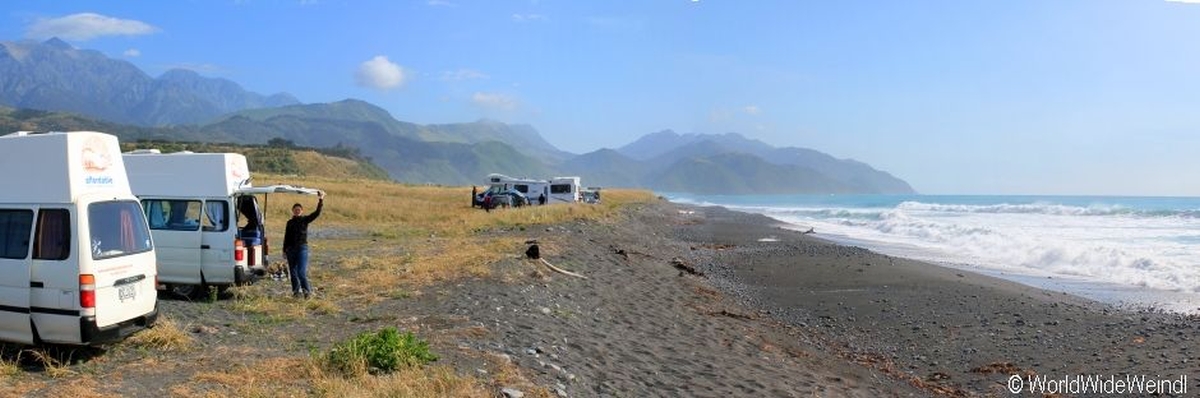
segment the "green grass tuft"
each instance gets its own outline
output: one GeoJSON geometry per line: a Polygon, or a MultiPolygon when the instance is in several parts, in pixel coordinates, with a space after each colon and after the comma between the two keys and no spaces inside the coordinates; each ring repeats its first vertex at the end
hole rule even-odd
{"type": "Polygon", "coordinates": [[[416,367],[438,360],[438,356],[430,351],[428,342],[420,339],[410,332],[401,333],[394,327],[388,327],[376,332],[363,332],[350,339],[335,346],[324,356],[324,362],[327,367],[348,376],[359,376],[367,374],[389,373],[400,369],[416,367]]]}

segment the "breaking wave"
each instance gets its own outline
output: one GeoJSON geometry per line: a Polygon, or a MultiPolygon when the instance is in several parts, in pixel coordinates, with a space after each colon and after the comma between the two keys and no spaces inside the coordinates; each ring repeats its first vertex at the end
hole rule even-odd
{"type": "Polygon", "coordinates": [[[970,199],[992,203],[955,203],[957,196],[941,202],[939,197],[925,197],[921,200],[888,200],[848,196],[843,203],[822,196],[819,203],[804,203],[812,199],[783,197],[773,203],[765,200],[742,201],[732,197],[722,197],[705,204],[721,205],[737,210],[764,214],[804,229],[812,227],[823,236],[897,255],[931,261],[953,263],[1036,276],[1060,276],[1141,288],[1200,293],[1200,200],[1169,199],[1122,203],[1121,198],[1085,198],[1072,201],[1014,201],[1004,197],[970,199]]]}

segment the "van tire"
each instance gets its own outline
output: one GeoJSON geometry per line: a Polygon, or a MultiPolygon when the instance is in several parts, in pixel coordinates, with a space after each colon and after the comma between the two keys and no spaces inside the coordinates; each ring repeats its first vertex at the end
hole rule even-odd
{"type": "Polygon", "coordinates": [[[192,300],[203,298],[207,291],[207,284],[199,284],[201,285],[177,284],[168,285],[168,290],[177,297],[192,300]]]}

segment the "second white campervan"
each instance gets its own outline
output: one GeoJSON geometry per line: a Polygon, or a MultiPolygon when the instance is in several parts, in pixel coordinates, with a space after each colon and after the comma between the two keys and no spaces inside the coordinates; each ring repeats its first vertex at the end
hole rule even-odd
{"type": "Polygon", "coordinates": [[[202,294],[207,286],[223,287],[249,283],[265,271],[269,246],[267,241],[263,212],[256,195],[274,193],[316,194],[319,190],[283,185],[252,187],[246,157],[235,153],[202,153],[182,152],[163,154],[156,150],[140,150],[124,154],[124,159],[133,191],[141,200],[151,232],[157,245],[159,281],[176,294],[187,296],[202,294]]]}
{"type": "Polygon", "coordinates": [[[157,317],[155,251],[141,207],[131,193],[116,136],[96,132],[46,133],[19,132],[0,136],[0,208],[0,294],[0,341],[34,344],[41,342],[92,345],[115,341],[142,328],[151,326],[157,317]]]}

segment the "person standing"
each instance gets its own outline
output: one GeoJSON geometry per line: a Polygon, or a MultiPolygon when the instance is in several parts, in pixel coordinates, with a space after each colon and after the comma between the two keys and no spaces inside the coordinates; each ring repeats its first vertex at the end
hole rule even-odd
{"type": "Polygon", "coordinates": [[[300,297],[309,298],[313,293],[308,277],[308,258],[309,252],[307,242],[308,228],[309,224],[319,217],[323,207],[324,191],[318,191],[318,204],[315,210],[310,215],[303,216],[303,206],[299,203],[294,204],[292,208],[293,217],[287,221],[285,230],[283,250],[287,258],[291,285],[294,297],[300,297]]]}

